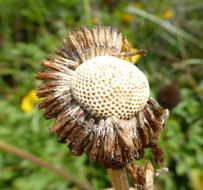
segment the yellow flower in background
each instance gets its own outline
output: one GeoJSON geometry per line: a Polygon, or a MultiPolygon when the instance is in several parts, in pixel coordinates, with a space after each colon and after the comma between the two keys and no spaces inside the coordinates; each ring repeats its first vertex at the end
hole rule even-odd
{"type": "Polygon", "coordinates": [[[93,24],[98,24],[99,23],[99,19],[96,17],[92,17],[91,20],[93,24]]]}
{"type": "Polygon", "coordinates": [[[133,6],[135,8],[140,9],[141,7],[140,3],[134,3],[133,6]]]}
{"type": "Polygon", "coordinates": [[[34,104],[40,99],[36,96],[36,90],[32,90],[24,97],[23,98],[21,102],[21,108],[25,113],[29,113],[33,112],[33,108],[34,104]]]}
{"type": "MultiPolygon", "coordinates": [[[[132,58],[134,64],[137,63],[141,56],[142,55],[136,55],[132,57],[132,58]]],[[[139,49],[133,48],[131,43],[129,43],[130,49],[132,51],[136,51],[139,49]]],[[[126,51],[126,50],[124,46],[124,44],[122,44],[122,51],[126,51]]],[[[129,58],[124,58],[123,60],[130,62],[129,58]]]]}
{"type": "Polygon", "coordinates": [[[131,23],[133,18],[132,14],[128,13],[123,13],[122,15],[122,19],[123,23],[128,24],[130,24],[131,23]]]}
{"type": "Polygon", "coordinates": [[[167,9],[162,15],[162,18],[167,19],[168,19],[172,18],[173,14],[172,10],[171,9],[167,9]]]}

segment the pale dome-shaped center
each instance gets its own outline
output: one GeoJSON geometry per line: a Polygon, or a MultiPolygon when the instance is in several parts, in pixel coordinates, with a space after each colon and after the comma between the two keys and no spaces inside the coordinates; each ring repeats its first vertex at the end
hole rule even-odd
{"type": "Polygon", "coordinates": [[[131,117],[138,111],[142,109],[145,105],[149,97],[149,85],[146,77],[137,67],[130,63],[121,59],[115,57],[109,56],[99,56],[87,61],[80,65],[75,71],[72,77],[71,86],[71,91],[74,97],[80,105],[86,109],[90,113],[98,117],[105,117],[114,116],[126,119],[131,117]]]}

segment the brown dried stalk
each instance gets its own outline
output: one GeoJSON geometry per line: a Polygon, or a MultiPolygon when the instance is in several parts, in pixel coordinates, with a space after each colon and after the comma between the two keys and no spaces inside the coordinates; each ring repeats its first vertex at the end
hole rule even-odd
{"type": "Polygon", "coordinates": [[[88,190],[92,190],[92,188],[88,182],[87,180],[85,183],[80,182],[75,178],[71,175],[58,168],[56,168],[52,165],[47,162],[46,162],[31,154],[21,150],[13,146],[3,142],[0,142],[0,149],[13,154],[22,158],[27,159],[31,161],[37,165],[44,167],[54,172],[63,177],[72,183],[76,184],[78,186],[82,189],[88,190]]]}

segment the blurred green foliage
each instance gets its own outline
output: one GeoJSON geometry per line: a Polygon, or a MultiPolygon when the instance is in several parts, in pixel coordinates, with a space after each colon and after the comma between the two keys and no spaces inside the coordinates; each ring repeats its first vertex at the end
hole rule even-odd
{"type": "MultiPolygon", "coordinates": [[[[42,0],[0,0],[0,7],[0,135],[0,141],[6,142],[31,153],[76,177],[80,181],[88,180],[95,190],[110,186],[104,167],[99,164],[87,160],[86,156],[76,157],[72,156],[65,145],[57,143],[56,138],[50,135],[48,129],[55,120],[47,121],[42,117],[42,113],[35,108],[32,113],[26,113],[21,110],[21,100],[41,82],[34,79],[35,74],[42,69],[39,63],[40,59],[45,59],[47,54],[53,54],[55,48],[61,48],[62,44],[60,40],[61,36],[66,34],[66,30],[72,30],[84,23],[90,27],[94,24],[110,25],[118,28],[129,40],[135,48],[144,48],[148,49],[148,55],[139,59],[138,66],[148,77],[151,88],[151,95],[155,98],[159,88],[166,84],[176,84],[181,91],[182,101],[172,110],[170,118],[162,134],[159,142],[165,152],[165,162],[170,171],[169,173],[160,175],[156,180],[156,189],[172,190],[182,190],[191,189],[198,190],[203,189],[203,114],[203,86],[202,73],[203,69],[202,50],[202,20],[203,4],[201,0],[162,1],[158,0],[150,1],[102,0],[98,1],[88,0],[60,0],[56,1],[42,0]],[[138,12],[127,11],[137,7],[138,12]],[[177,32],[180,28],[183,33],[177,32]],[[187,35],[193,38],[187,39],[187,35]],[[143,14],[139,14],[140,9],[143,14]],[[165,24],[170,26],[168,29],[165,24]]],[[[35,165],[29,161],[0,150],[0,190],[49,190],[80,189],[80,188],[47,169],[35,165]]],[[[147,151],[146,158],[151,157],[150,151],[147,151]]]]}

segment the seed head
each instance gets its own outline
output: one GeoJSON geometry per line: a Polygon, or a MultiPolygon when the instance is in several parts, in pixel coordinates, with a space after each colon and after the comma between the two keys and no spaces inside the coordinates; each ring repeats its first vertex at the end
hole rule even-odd
{"type": "Polygon", "coordinates": [[[161,105],[165,107],[166,108],[171,109],[178,105],[181,100],[181,94],[179,89],[176,85],[172,84],[168,84],[170,85],[165,85],[160,88],[157,95],[158,101],[160,104],[161,105]]]}
{"type": "Polygon", "coordinates": [[[103,118],[114,116],[119,118],[123,118],[127,119],[134,115],[144,107],[149,97],[149,87],[148,82],[144,74],[135,66],[130,63],[115,57],[109,56],[99,56],[94,58],[87,61],[78,67],[72,77],[71,82],[71,90],[74,97],[78,102],[82,106],[89,112],[93,115],[103,118]]]}

